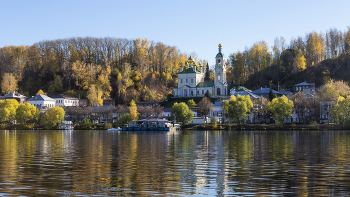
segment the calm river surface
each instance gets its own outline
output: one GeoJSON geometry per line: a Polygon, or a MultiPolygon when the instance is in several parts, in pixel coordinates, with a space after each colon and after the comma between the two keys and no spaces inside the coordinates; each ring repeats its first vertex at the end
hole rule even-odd
{"type": "Polygon", "coordinates": [[[82,195],[117,196],[171,195],[178,196],[200,196],[204,195],[215,196],[259,196],[263,195],[288,196],[350,196],[350,131],[189,131],[167,132],[119,132],[97,131],[10,131],[0,130],[0,196],[14,195],[25,196],[78,196],[82,195]]]}

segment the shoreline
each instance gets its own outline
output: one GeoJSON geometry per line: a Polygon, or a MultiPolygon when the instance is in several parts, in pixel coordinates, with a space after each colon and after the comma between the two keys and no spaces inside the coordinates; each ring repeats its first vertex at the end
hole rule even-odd
{"type": "MultiPolygon", "coordinates": [[[[332,123],[328,124],[316,124],[312,125],[294,124],[284,124],[281,128],[275,124],[237,124],[231,123],[233,124],[218,124],[215,126],[210,124],[198,125],[188,125],[182,126],[181,130],[200,130],[198,131],[205,130],[350,130],[350,127],[344,127],[340,125],[332,123]]],[[[61,130],[59,129],[45,129],[37,125],[31,125],[34,126],[30,128],[24,125],[17,124],[15,125],[6,125],[6,127],[0,127],[0,130],[61,130]]],[[[95,125],[91,125],[91,129],[87,130],[107,130],[107,129],[103,127],[103,124],[97,124],[95,125]]],[[[85,130],[87,129],[79,128],[73,130],[85,130]]]]}

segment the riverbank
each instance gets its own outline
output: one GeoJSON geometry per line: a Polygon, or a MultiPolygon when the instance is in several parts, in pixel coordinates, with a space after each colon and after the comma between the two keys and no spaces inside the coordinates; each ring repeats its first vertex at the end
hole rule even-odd
{"type": "Polygon", "coordinates": [[[280,127],[275,124],[238,124],[240,125],[234,124],[218,124],[216,125],[206,124],[204,125],[187,125],[182,127],[182,129],[187,130],[345,130],[350,129],[349,127],[343,127],[342,125],[332,124],[317,124],[309,125],[297,124],[299,125],[293,124],[286,124],[281,127],[280,127]]]}
{"type": "MultiPolygon", "coordinates": [[[[213,125],[209,124],[201,125],[186,125],[181,128],[184,130],[350,130],[350,127],[344,127],[341,125],[334,124],[316,124],[312,125],[294,124],[286,124],[280,127],[274,124],[238,124],[240,125],[234,124],[221,124],[213,125]]],[[[23,125],[21,124],[3,124],[0,126],[0,130],[39,130],[45,129],[38,124],[23,125]]],[[[82,127],[81,125],[75,125],[74,130],[106,130],[105,124],[101,123],[102,124],[91,124],[89,128],[82,127]]],[[[118,126],[113,124],[112,127],[116,127],[118,126]]]]}

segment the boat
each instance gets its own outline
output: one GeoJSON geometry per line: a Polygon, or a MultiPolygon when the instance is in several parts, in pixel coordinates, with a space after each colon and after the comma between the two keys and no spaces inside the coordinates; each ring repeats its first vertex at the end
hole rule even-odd
{"type": "Polygon", "coordinates": [[[121,129],[124,131],[164,131],[177,130],[179,126],[170,121],[169,121],[166,119],[141,119],[143,120],[132,121],[128,124],[124,125],[125,126],[121,129]]]}
{"type": "Polygon", "coordinates": [[[73,124],[72,121],[62,121],[62,122],[58,127],[58,129],[67,130],[74,130],[73,124]]]}
{"type": "Polygon", "coordinates": [[[123,129],[119,127],[115,128],[109,128],[106,130],[111,131],[121,131],[123,129]]]}

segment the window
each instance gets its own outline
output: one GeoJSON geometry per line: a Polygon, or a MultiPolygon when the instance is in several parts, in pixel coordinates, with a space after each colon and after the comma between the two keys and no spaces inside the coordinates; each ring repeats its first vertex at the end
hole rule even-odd
{"type": "Polygon", "coordinates": [[[191,96],[193,96],[193,91],[191,91],[191,96]]]}
{"type": "Polygon", "coordinates": [[[188,83],[188,79],[186,79],[186,83],[188,83]]]}
{"type": "Polygon", "coordinates": [[[204,90],[202,90],[202,94],[204,94],[204,90]]]}
{"type": "Polygon", "coordinates": [[[191,83],[193,83],[193,79],[191,79],[191,83]]]}
{"type": "Polygon", "coordinates": [[[222,94],[221,93],[220,88],[217,88],[217,94],[218,96],[222,94]]]}
{"type": "Polygon", "coordinates": [[[182,82],[180,83],[183,83],[183,79],[179,80],[182,82]]]}

